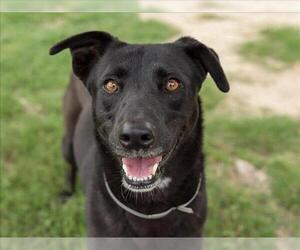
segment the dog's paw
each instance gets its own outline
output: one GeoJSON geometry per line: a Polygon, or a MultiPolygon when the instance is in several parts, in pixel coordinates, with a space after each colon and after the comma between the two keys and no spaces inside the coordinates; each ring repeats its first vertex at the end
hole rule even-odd
{"type": "Polygon", "coordinates": [[[58,194],[58,198],[59,202],[63,204],[63,203],[67,202],[67,201],[73,194],[73,192],[67,190],[63,190],[58,194]]]}

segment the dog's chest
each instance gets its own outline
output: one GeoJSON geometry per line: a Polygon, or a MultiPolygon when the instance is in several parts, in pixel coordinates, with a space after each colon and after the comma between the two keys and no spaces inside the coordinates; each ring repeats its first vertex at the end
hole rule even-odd
{"type": "Polygon", "coordinates": [[[182,216],[176,217],[178,216],[168,216],[164,218],[155,220],[142,219],[131,215],[128,215],[128,219],[129,223],[133,230],[136,234],[135,236],[144,237],[166,237],[175,236],[177,230],[180,226],[182,220],[180,217],[182,216]]]}

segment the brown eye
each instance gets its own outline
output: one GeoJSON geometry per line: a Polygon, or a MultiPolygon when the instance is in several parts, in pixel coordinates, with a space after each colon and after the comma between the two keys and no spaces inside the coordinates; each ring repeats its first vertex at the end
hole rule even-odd
{"type": "Polygon", "coordinates": [[[103,88],[106,92],[110,94],[115,93],[119,90],[119,86],[117,82],[114,80],[109,80],[104,84],[103,88]]]}
{"type": "Polygon", "coordinates": [[[172,78],[168,80],[166,86],[166,90],[170,92],[174,92],[175,91],[180,87],[180,82],[176,79],[172,78]]]}

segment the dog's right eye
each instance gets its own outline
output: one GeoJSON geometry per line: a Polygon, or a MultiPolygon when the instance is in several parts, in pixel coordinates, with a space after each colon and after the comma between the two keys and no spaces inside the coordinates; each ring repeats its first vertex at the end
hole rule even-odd
{"type": "Polygon", "coordinates": [[[167,82],[165,88],[168,92],[173,92],[179,89],[180,88],[180,84],[179,80],[178,80],[174,78],[170,78],[167,82]]]}
{"type": "Polygon", "coordinates": [[[119,86],[117,82],[117,81],[110,79],[111,80],[107,80],[103,86],[104,91],[105,91],[110,94],[112,94],[118,92],[120,87],[119,86]]]}

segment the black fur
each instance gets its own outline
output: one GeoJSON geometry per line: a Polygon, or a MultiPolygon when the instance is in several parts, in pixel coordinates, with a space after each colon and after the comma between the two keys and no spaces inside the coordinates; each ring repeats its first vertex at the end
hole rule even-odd
{"type": "Polygon", "coordinates": [[[224,92],[229,91],[229,86],[216,52],[192,38],[184,37],[172,43],[158,44],[129,44],[120,41],[107,33],[94,31],[73,36],[55,45],[50,51],[51,56],[66,48],[70,49],[73,60],[73,73],[64,101],[65,131],[63,142],[63,153],[66,160],[70,165],[70,170],[67,176],[67,189],[61,194],[64,199],[74,192],[76,170],[79,170],[86,196],[86,212],[88,236],[125,237],[201,237],[207,208],[204,169],[204,159],[202,147],[202,115],[201,104],[198,93],[207,73],[211,74],[219,89],[224,92]],[[137,194],[131,193],[121,185],[122,174],[120,156],[139,156],[143,154],[154,155],[159,153],[165,156],[162,166],[163,176],[171,179],[169,186],[162,190],[155,190],[150,193],[137,194]],[[123,124],[129,121],[150,124],[154,139],[153,145],[149,148],[138,151],[128,150],[121,145],[118,137],[123,124]],[[129,207],[143,213],[149,214],[158,213],[186,202],[193,196],[200,178],[202,178],[201,188],[196,198],[190,205],[195,214],[188,214],[176,211],[161,219],[151,220],[142,219],[128,213],[115,204],[105,189],[103,177],[105,171],[110,187],[117,198],[129,207]],[[120,86],[118,93],[108,94],[103,89],[103,84],[109,79],[116,80],[120,86]],[[178,79],[182,86],[176,91],[171,93],[165,91],[164,85],[169,78],[178,79]]]}

